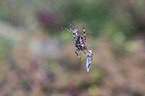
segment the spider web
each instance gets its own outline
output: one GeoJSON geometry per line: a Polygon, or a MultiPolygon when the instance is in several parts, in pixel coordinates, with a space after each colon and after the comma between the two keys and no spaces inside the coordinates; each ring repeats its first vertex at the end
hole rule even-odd
{"type": "MultiPolygon", "coordinates": [[[[0,80],[3,89],[9,89],[6,91],[0,92],[3,95],[15,94],[32,95],[29,89],[34,90],[33,94],[36,92],[35,88],[38,89],[43,86],[43,91],[39,90],[38,96],[42,95],[50,95],[50,96],[67,91],[75,93],[77,91],[74,91],[76,85],[70,82],[80,82],[84,84],[89,84],[83,86],[88,94],[94,95],[92,91],[89,94],[89,91],[93,89],[91,81],[91,78],[88,82],[88,74],[94,75],[98,76],[93,78],[99,78],[99,75],[98,67],[103,70],[107,70],[111,75],[110,78],[115,78],[116,83],[121,85],[123,80],[121,75],[119,74],[120,70],[118,71],[119,68],[132,72],[131,69],[136,71],[137,73],[141,72],[135,67],[138,66],[143,66],[144,69],[144,64],[143,60],[145,56],[145,50],[142,25],[134,25],[130,19],[133,18],[131,14],[124,9],[122,5],[120,5],[114,1],[114,6],[111,6],[113,1],[108,3],[108,0],[97,0],[96,6],[93,4],[94,0],[87,1],[85,0],[75,1],[62,0],[58,2],[58,0],[42,0],[42,3],[38,0],[0,0],[0,27],[1,47],[0,51],[3,56],[0,56],[1,60],[1,67],[8,76],[9,77],[1,75],[3,77],[0,80]],[[90,73],[86,74],[85,63],[87,62],[79,60],[74,52],[75,48],[72,42],[72,26],[79,30],[79,34],[83,34],[81,29],[85,26],[87,38],[87,44],[91,44],[89,47],[96,55],[93,56],[92,64],[90,73]],[[49,30],[47,35],[42,32],[43,31],[47,32],[45,29],[46,27],[52,29],[57,29],[57,32],[49,30]],[[133,35],[125,38],[125,36],[129,35],[132,33],[136,35],[139,31],[142,35],[135,36],[133,35]],[[91,5],[90,7],[85,7],[84,2],[91,5]],[[10,85],[12,79],[15,85],[10,85]],[[126,17],[125,19],[129,19],[128,24],[126,20],[122,20],[126,17]],[[36,15],[38,11],[39,14],[38,18],[36,15]],[[134,65],[134,61],[139,62],[134,65]],[[82,6],[79,10],[78,6],[82,6]],[[118,18],[114,22],[112,20],[118,18]],[[129,67],[120,67],[123,66],[130,66],[129,67]],[[29,51],[26,50],[28,46],[29,51]],[[110,9],[108,12],[105,10],[110,9]],[[45,28],[41,27],[45,25],[45,28]],[[118,77],[121,80],[117,80],[118,77]],[[53,91],[57,89],[57,92],[53,91]]],[[[145,14],[144,9],[141,9],[140,4],[133,0],[131,2],[136,5],[136,16],[141,17],[145,14]]],[[[137,86],[137,88],[132,87],[134,84],[130,87],[124,86],[131,90],[144,89],[137,86]]],[[[108,90],[112,88],[108,83],[109,88],[108,90]]],[[[85,59],[85,56],[82,52],[82,55],[85,59]]],[[[131,75],[134,81],[134,75],[131,75]]],[[[141,84],[133,82],[137,85],[141,84]]],[[[120,0],[121,1],[125,3],[124,1],[120,0]]]]}
{"type": "MultiPolygon", "coordinates": [[[[100,41],[102,42],[102,45],[100,46],[104,47],[109,46],[119,51],[120,49],[120,51],[129,52],[129,51],[135,54],[139,54],[144,55],[144,45],[142,37],[138,39],[142,40],[142,44],[138,46],[142,47],[141,48],[137,47],[137,44],[135,45],[135,42],[131,42],[134,43],[134,45],[132,44],[133,49],[127,49],[127,44],[126,46],[122,44],[123,45],[116,44],[121,41],[115,41],[109,40],[110,42],[107,41],[107,42],[108,43],[100,41]]],[[[110,36],[109,30],[110,31],[114,32],[118,31],[122,31],[125,36],[125,32],[127,33],[128,31],[132,31],[133,33],[136,32],[142,32],[139,28],[142,26],[140,25],[141,26],[137,25],[137,26],[129,24],[125,24],[127,26],[120,27],[118,28],[114,27],[115,28],[112,27],[108,29],[104,27],[104,30],[103,27],[96,26],[96,29],[101,29],[98,31],[102,32],[101,31],[105,34],[109,36],[110,36]]],[[[85,19],[83,18],[88,19],[86,15],[86,12],[84,11],[76,10],[78,9],[74,7],[70,8],[76,12],[75,17],[74,15],[70,15],[71,17],[69,18],[75,18],[76,14],[78,17],[78,18],[80,21],[77,21],[80,23],[75,25],[76,29],[78,28],[80,31],[83,26],[87,27],[89,32],[85,32],[87,33],[87,38],[90,37],[88,38],[93,38],[95,37],[91,35],[95,33],[97,34],[97,32],[91,32],[93,31],[89,30],[89,26],[93,26],[94,25],[90,25],[82,21],[85,19]],[[80,19],[81,17],[81,20],[80,19]]],[[[129,12],[125,12],[125,14],[122,14],[118,12],[120,14],[116,14],[117,16],[121,18],[122,17],[126,16],[128,18],[133,18],[129,12]]],[[[120,56],[119,57],[119,53],[118,56],[114,58],[111,59],[117,63],[121,63],[122,62],[118,60],[120,56]]],[[[144,10],[141,10],[136,13],[138,16],[144,14],[144,10]]],[[[97,52],[96,45],[92,44],[90,47],[96,52],[97,52]]],[[[113,18],[113,14],[111,14],[108,16],[102,18],[110,18],[112,16],[113,18]]],[[[110,12],[113,13],[117,11],[115,9],[111,9],[110,12]]],[[[128,37],[133,39],[132,40],[137,38],[139,37],[133,36],[135,37],[128,37]]],[[[121,38],[123,38],[125,37],[121,35],[123,34],[118,34],[122,36],[121,38]]],[[[116,36],[116,37],[114,36],[113,40],[114,39],[118,37],[116,36]]],[[[108,8],[111,6],[105,6],[106,7],[108,8]]],[[[135,1],[132,1],[132,3],[135,3],[135,1]]],[[[107,1],[103,1],[101,2],[105,2],[107,1]]],[[[103,5],[102,8],[104,8],[104,7],[103,5]]],[[[97,22],[100,23],[100,21],[97,22]]],[[[123,6],[118,6],[121,7],[123,6]]],[[[68,30],[67,27],[66,29],[68,30]]],[[[112,34],[115,35],[116,35],[116,34],[112,34]]],[[[94,41],[90,42],[91,43],[94,41]]],[[[122,11],[121,9],[120,11],[122,11]]],[[[99,39],[99,36],[98,37],[99,39]]],[[[99,40],[98,41],[99,43],[99,40]]]]}

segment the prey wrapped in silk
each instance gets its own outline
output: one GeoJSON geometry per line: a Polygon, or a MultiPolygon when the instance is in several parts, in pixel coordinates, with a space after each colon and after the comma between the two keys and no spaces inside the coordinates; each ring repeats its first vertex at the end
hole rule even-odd
{"type": "Polygon", "coordinates": [[[89,71],[91,66],[92,60],[92,54],[93,56],[92,50],[90,50],[87,52],[86,59],[86,69],[88,73],[89,71]]]}

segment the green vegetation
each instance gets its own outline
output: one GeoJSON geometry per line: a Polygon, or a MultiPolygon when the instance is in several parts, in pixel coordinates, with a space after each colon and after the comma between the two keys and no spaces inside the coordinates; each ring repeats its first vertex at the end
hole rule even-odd
{"type": "MultiPolygon", "coordinates": [[[[0,71],[0,96],[144,96],[145,94],[144,78],[145,46],[145,19],[144,21],[145,13],[145,7],[144,0],[95,0],[25,0],[1,0],[0,3],[0,71]],[[72,43],[72,33],[71,29],[75,28],[79,30],[79,34],[83,34],[81,29],[85,26],[87,37],[87,44],[91,44],[89,48],[97,55],[93,56],[92,64],[89,72],[87,74],[85,67],[85,62],[78,59],[75,53],[75,47],[72,43]]],[[[85,58],[85,54],[81,53],[81,57],[85,58]]]]}

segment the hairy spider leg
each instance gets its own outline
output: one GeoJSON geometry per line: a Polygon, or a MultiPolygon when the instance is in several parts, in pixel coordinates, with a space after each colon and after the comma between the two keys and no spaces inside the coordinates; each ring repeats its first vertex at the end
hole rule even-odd
{"type": "Polygon", "coordinates": [[[83,28],[84,38],[84,42],[86,42],[86,34],[84,26],[83,28]]]}
{"type": "Polygon", "coordinates": [[[73,40],[72,38],[73,43],[74,45],[76,41],[76,37],[74,32],[73,35],[73,40]]]}
{"type": "Polygon", "coordinates": [[[81,54],[77,54],[81,51],[78,49],[77,48],[75,52],[79,59],[83,60],[85,60],[81,58],[80,55],[81,54]]]}
{"type": "Polygon", "coordinates": [[[77,31],[79,31],[77,29],[73,29],[73,43],[74,45],[77,39],[76,38],[78,35],[77,31]]]}

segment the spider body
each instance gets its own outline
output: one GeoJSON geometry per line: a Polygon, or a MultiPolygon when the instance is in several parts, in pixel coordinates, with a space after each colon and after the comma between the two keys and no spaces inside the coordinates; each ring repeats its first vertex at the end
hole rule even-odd
{"type": "Polygon", "coordinates": [[[85,51],[87,47],[86,48],[85,42],[83,37],[78,35],[77,38],[75,45],[75,47],[82,51],[85,51]]]}

